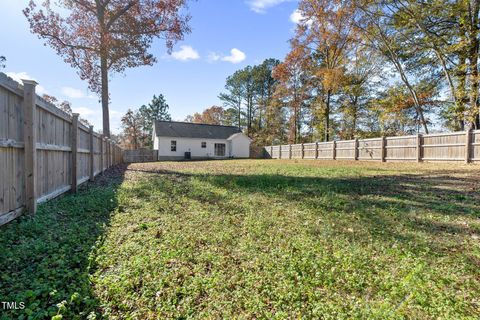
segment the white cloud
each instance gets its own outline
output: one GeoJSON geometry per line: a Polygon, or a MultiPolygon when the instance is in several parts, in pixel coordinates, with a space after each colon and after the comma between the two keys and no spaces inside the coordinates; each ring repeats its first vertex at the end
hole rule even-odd
{"type": "Polygon", "coordinates": [[[125,113],[126,112],[122,112],[114,110],[110,110],[110,119],[111,129],[113,133],[119,133],[121,130],[121,119],[125,113]]]}
{"type": "Polygon", "coordinates": [[[221,56],[218,54],[214,52],[210,52],[207,59],[209,62],[213,62],[217,61],[221,59],[221,56]]]}
{"type": "Polygon", "coordinates": [[[238,49],[237,48],[233,48],[230,52],[230,55],[222,58],[222,61],[225,61],[230,62],[236,64],[241,62],[245,60],[246,58],[246,54],[238,49]]]}
{"type": "Polygon", "coordinates": [[[88,107],[84,106],[78,107],[72,106],[72,112],[74,113],[78,113],[80,117],[80,118],[85,119],[92,125],[93,125],[96,132],[100,132],[102,129],[103,124],[102,121],[102,113],[101,106],[95,107],[88,107]]]}
{"type": "Polygon", "coordinates": [[[280,4],[289,1],[293,1],[291,0],[250,0],[247,2],[251,9],[252,10],[257,13],[263,13],[269,8],[280,4]]]}
{"type": "Polygon", "coordinates": [[[301,10],[297,9],[295,10],[294,10],[290,16],[290,21],[295,24],[301,24],[301,23],[307,26],[307,27],[311,27],[312,25],[312,20],[304,16],[301,10]]]}
{"type": "Polygon", "coordinates": [[[295,9],[290,16],[290,21],[296,24],[299,24],[304,18],[303,14],[302,13],[299,9],[295,9]]]}
{"type": "Polygon", "coordinates": [[[98,109],[94,109],[86,107],[72,107],[73,114],[74,113],[79,113],[81,117],[85,118],[90,121],[89,117],[90,118],[92,116],[101,115],[100,108],[100,106],[98,109]]]}
{"type": "Polygon", "coordinates": [[[81,90],[69,87],[63,87],[62,90],[62,94],[69,98],[73,98],[73,99],[86,97],[85,96],[85,95],[81,90]]]}
{"type": "Polygon", "coordinates": [[[121,118],[124,114],[121,112],[114,110],[110,110],[110,116],[113,118],[121,118]]]}
{"type": "MultiPolygon", "coordinates": [[[[14,80],[19,83],[22,84],[22,80],[33,80],[38,82],[35,78],[30,76],[30,75],[25,72],[6,72],[6,75],[14,80]]],[[[36,88],[36,93],[40,95],[46,94],[47,93],[46,89],[42,86],[41,85],[37,85],[36,88]]]]}
{"type": "Polygon", "coordinates": [[[181,46],[179,51],[176,51],[172,53],[172,57],[177,60],[183,61],[194,60],[199,59],[200,57],[199,53],[194,49],[190,46],[184,46],[186,45],[182,46],[181,46]]]}

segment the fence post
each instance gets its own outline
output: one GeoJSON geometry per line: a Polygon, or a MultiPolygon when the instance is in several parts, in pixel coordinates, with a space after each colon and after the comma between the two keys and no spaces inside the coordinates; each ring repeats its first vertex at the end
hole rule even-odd
{"type": "Polygon", "coordinates": [[[422,145],[421,136],[418,132],[417,134],[416,141],[416,149],[417,153],[416,158],[417,156],[417,162],[420,162],[422,158],[421,155],[421,147],[422,145]]]}
{"type": "Polygon", "coordinates": [[[109,167],[112,167],[113,166],[114,158],[113,142],[112,142],[111,138],[109,138],[109,142],[110,156],[110,163],[109,167]]]}
{"type": "Polygon", "coordinates": [[[386,154],[386,141],[385,136],[382,136],[381,139],[381,162],[385,162],[386,154]]]}
{"type": "Polygon", "coordinates": [[[100,137],[99,142],[100,148],[99,152],[100,158],[100,165],[99,172],[100,174],[103,173],[104,163],[104,138],[103,133],[100,137]]]}
{"type": "Polygon", "coordinates": [[[304,159],[304,143],[302,143],[301,146],[301,158],[304,159]]]}
{"type": "Polygon", "coordinates": [[[289,159],[292,159],[292,146],[293,145],[289,144],[289,159]]]}
{"type": "Polygon", "coordinates": [[[105,153],[106,159],[105,166],[105,170],[107,170],[109,166],[109,141],[107,136],[105,139],[105,153]]]}
{"type": "Polygon", "coordinates": [[[280,143],[279,148],[279,155],[278,159],[281,159],[282,157],[282,146],[280,143]]]}
{"type": "Polygon", "coordinates": [[[37,202],[36,197],[36,159],[37,161],[36,152],[36,123],[35,118],[36,110],[36,95],[35,88],[37,84],[35,81],[29,80],[22,80],[24,88],[23,105],[24,103],[24,124],[23,122],[24,139],[25,183],[25,201],[26,209],[29,213],[34,214],[36,213],[37,202]]]}
{"type": "Polygon", "coordinates": [[[359,156],[359,140],[356,136],[354,144],[355,148],[354,153],[354,160],[358,160],[359,156]]]}
{"type": "Polygon", "coordinates": [[[465,137],[466,141],[465,146],[465,163],[469,163],[470,161],[470,153],[471,137],[471,128],[468,128],[466,131],[466,135],[465,137]]]}
{"type": "Polygon", "coordinates": [[[332,143],[332,159],[335,160],[336,160],[336,143],[335,139],[332,143]]]}
{"type": "Polygon", "coordinates": [[[105,142],[106,153],[106,157],[105,170],[108,170],[109,166],[109,141],[108,137],[106,137],[105,142]]]}
{"type": "Polygon", "coordinates": [[[318,159],[319,151],[318,146],[318,142],[319,141],[315,142],[315,159],[318,159]]]}
{"type": "Polygon", "coordinates": [[[71,142],[71,155],[72,159],[71,170],[71,191],[74,193],[78,192],[77,191],[77,165],[78,137],[78,120],[79,114],[77,113],[73,113],[72,115],[72,119],[71,142]]]}
{"type": "Polygon", "coordinates": [[[89,156],[90,168],[90,175],[89,179],[90,181],[94,181],[94,175],[95,171],[94,164],[94,154],[95,156],[94,149],[94,145],[93,141],[94,137],[93,126],[90,126],[89,129],[89,137],[90,139],[89,144],[90,152],[89,156]]]}
{"type": "Polygon", "coordinates": [[[273,146],[274,145],[270,146],[270,158],[273,159],[273,146]]]}
{"type": "Polygon", "coordinates": [[[107,170],[109,168],[110,156],[109,143],[109,139],[107,136],[105,140],[106,154],[106,160],[105,169],[107,170]]]}

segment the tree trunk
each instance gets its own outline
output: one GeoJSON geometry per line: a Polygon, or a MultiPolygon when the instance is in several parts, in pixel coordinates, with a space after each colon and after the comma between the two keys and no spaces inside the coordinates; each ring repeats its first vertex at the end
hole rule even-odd
{"type": "Polygon", "coordinates": [[[474,53],[471,57],[470,67],[472,75],[471,87],[470,100],[472,111],[472,123],[477,130],[478,128],[478,114],[479,116],[478,91],[479,87],[478,82],[478,74],[479,76],[478,67],[478,53],[474,53]]]}
{"type": "Polygon", "coordinates": [[[352,128],[353,130],[351,135],[351,139],[354,139],[356,132],[357,123],[358,117],[358,96],[355,96],[353,100],[353,113],[352,124],[352,128]]]}
{"type": "Polygon", "coordinates": [[[328,90],[327,93],[326,107],[325,114],[325,126],[324,131],[325,129],[324,137],[324,141],[327,142],[328,142],[330,137],[329,133],[330,127],[329,117],[330,111],[330,104],[331,90],[328,90]]]}
{"type": "Polygon", "coordinates": [[[407,85],[408,88],[412,95],[416,109],[420,119],[420,121],[424,129],[424,131],[427,135],[429,133],[425,118],[424,119],[424,114],[419,102],[419,100],[415,89],[409,85],[407,85]]]}
{"type": "Polygon", "coordinates": [[[238,128],[241,132],[241,102],[240,99],[237,105],[238,113],[238,128]]]}
{"type": "Polygon", "coordinates": [[[252,100],[251,96],[249,96],[247,102],[247,135],[250,136],[251,136],[252,118],[252,100]]]}
{"type": "Polygon", "coordinates": [[[298,113],[298,109],[295,101],[294,114],[294,121],[293,125],[294,127],[294,143],[297,143],[297,129],[298,113]]]}
{"type": "Polygon", "coordinates": [[[469,58],[470,63],[471,81],[470,102],[472,113],[471,111],[471,116],[470,120],[476,129],[478,129],[478,123],[477,119],[479,114],[478,92],[479,88],[479,76],[478,65],[479,51],[478,53],[479,48],[479,44],[476,36],[471,36],[471,48],[469,58]]]}
{"type": "Polygon", "coordinates": [[[478,24],[479,24],[480,0],[474,0],[472,6],[472,11],[470,21],[471,26],[470,39],[471,44],[470,61],[470,70],[472,74],[471,97],[471,103],[473,110],[472,119],[472,123],[475,129],[479,129],[480,122],[479,115],[480,111],[479,100],[479,72],[478,68],[479,50],[480,43],[478,37],[479,28],[478,24]]]}
{"type": "Polygon", "coordinates": [[[454,102],[455,110],[455,117],[459,124],[460,130],[464,131],[464,121],[463,117],[458,118],[458,112],[457,110],[459,107],[457,99],[457,93],[453,82],[447,67],[446,63],[445,58],[436,44],[433,38],[431,38],[431,34],[422,24],[417,22],[416,24],[419,29],[428,37],[431,43],[432,49],[435,53],[440,62],[451,93],[452,99],[453,104],[454,102]]]}
{"type": "Polygon", "coordinates": [[[463,131],[465,127],[465,105],[468,104],[468,98],[466,94],[466,79],[467,75],[466,70],[466,57],[465,53],[461,53],[459,57],[458,69],[456,72],[456,76],[458,79],[458,106],[455,107],[456,116],[459,120],[459,126],[461,131],[463,131]]]}
{"type": "Polygon", "coordinates": [[[459,102],[457,98],[457,94],[453,81],[446,65],[446,62],[443,56],[439,51],[439,50],[435,48],[433,49],[437,57],[441,63],[443,71],[449,87],[454,105],[455,114],[455,118],[458,124],[460,130],[463,131],[464,129],[464,121],[463,117],[458,117],[459,111],[459,102]]]}
{"type": "Polygon", "coordinates": [[[101,57],[101,87],[102,85],[101,92],[102,111],[103,119],[103,133],[106,137],[110,138],[110,134],[109,111],[109,97],[108,78],[108,74],[107,57],[101,57]]]}
{"type": "Polygon", "coordinates": [[[381,50],[382,53],[392,62],[399,73],[403,82],[407,87],[412,96],[417,113],[424,128],[425,133],[428,134],[428,129],[420,103],[416,92],[410,83],[407,77],[403,68],[400,60],[395,50],[390,47],[389,42],[390,42],[388,38],[383,32],[379,26],[377,25],[383,42],[386,50],[381,50]]]}
{"type": "Polygon", "coordinates": [[[396,57],[392,55],[392,61],[397,69],[400,75],[402,80],[407,87],[409,91],[412,96],[417,113],[420,119],[420,121],[423,127],[426,134],[428,134],[429,133],[427,125],[424,116],[423,111],[420,105],[420,102],[417,95],[416,91],[412,86],[409,81],[405,73],[401,64],[396,58],[396,57]]]}

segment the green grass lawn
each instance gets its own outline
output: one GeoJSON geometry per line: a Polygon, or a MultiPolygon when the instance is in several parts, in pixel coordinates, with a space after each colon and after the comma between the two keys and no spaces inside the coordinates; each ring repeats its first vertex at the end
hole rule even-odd
{"type": "Polygon", "coordinates": [[[167,319],[208,318],[283,319],[287,318],[330,319],[479,319],[480,313],[480,167],[471,165],[417,164],[267,160],[132,164],[125,171],[81,190],[78,195],[70,195],[43,205],[35,217],[24,217],[0,229],[0,301],[25,301],[27,309],[9,313],[0,311],[0,319],[20,316],[41,319],[62,314],[64,319],[167,319]]]}

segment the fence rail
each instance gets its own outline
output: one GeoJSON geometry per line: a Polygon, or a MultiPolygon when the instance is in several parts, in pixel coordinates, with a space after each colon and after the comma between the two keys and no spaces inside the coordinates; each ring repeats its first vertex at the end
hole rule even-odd
{"type": "Polygon", "coordinates": [[[158,159],[158,150],[138,149],[136,150],[124,150],[123,153],[123,158],[125,163],[151,162],[159,160],[158,159]]]}
{"type": "Polygon", "coordinates": [[[428,134],[421,134],[405,136],[385,137],[324,142],[268,146],[264,147],[264,153],[267,158],[278,159],[311,159],[334,160],[350,160],[391,161],[449,161],[480,162],[480,129],[459,132],[428,134]]]}
{"type": "Polygon", "coordinates": [[[88,180],[94,180],[94,177],[113,165],[123,162],[121,149],[110,140],[93,131],[93,127],[86,127],[78,121],[78,113],[71,116],[36,95],[35,90],[36,82],[23,80],[23,86],[0,73],[0,226],[18,217],[25,209],[29,212],[35,213],[37,203],[44,202],[70,190],[76,191],[78,185],[88,180]]]}

